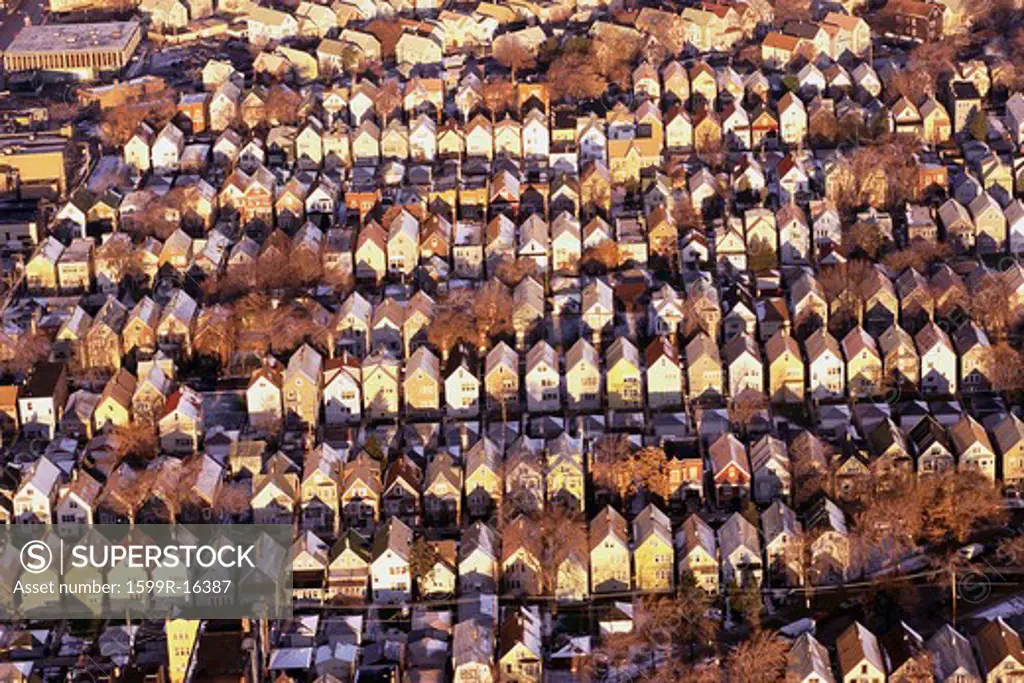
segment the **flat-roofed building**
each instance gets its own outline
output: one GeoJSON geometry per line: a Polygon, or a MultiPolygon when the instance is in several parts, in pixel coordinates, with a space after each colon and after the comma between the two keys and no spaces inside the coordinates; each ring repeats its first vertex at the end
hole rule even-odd
{"type": "Polygon", "coordinates": [[[4,53],[4,69],[9,74],[27,71],[41,72],[44,77],[48,74],[69,74],[81,80],[92,80],[105,73],[119,73],[128,63],[143,37],[140,25],[137,21],[26,26],[20,30],[4,53]]]}
{"type": "Polygon", "coordinates": [[[26,199],[44,196],[55,198],[66,191],[66,155],[69,141],[61,135],[49,133],[22,133],[17,134],[0,134],[0,173],[5,179],[0,194],[7,195],[18,195],[26,199]]]}

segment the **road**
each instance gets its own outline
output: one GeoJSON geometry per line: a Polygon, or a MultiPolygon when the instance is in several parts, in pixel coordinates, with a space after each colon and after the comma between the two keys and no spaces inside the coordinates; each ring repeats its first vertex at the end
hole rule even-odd
{"type": "Polygon", "coordinates": [[[18,32],[26,25],[26,19],[29,19],[32,25],[38,25],[44,22],[47,0],[22,0],[20,7],[12,15],[4,17],[3,21],[0,25],[0,50],[5,50],[18,32]]]}

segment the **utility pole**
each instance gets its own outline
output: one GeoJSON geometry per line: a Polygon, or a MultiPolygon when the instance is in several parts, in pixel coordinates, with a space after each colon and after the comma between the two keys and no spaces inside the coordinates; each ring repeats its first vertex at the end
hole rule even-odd
{"type": "Polygon", "coordinates": [[[956,574],[956,570],[955,565],[950,565],[951,581],[952,612],[952,618],[954,629],[957,622],[957,597],[956,574]]]}

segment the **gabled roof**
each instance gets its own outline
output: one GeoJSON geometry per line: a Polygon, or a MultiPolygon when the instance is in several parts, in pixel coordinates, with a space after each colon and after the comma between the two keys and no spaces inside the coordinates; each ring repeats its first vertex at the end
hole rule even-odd
{"type": "Polygon", "coordinates": [[[864,626],[858,622],[853,622],[839,637],[836,642],[839,670],[844,677],[854,671],[855,667],[866,661],[875,667],[877,671],[884,673],[886,669],[884,658],[876,637],[864,626]]]}

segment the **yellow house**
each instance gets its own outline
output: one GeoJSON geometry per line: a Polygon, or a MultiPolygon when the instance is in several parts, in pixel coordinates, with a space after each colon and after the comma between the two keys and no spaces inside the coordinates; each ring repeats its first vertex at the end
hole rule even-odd
{"type": "Polygon", "coordinates": [[[719,567],[717,546],[714,530],[701,518],[696,514],[692,514],[683,522],[675,539],[675,545],[678,552],[678,569],[681,578],[685,573],[692,576],[697,585],[713,595],[719,592],[719,567]]]}
{"type": "Polygon", "coordinates": [[[851,397],[860,397],[873,395],[879,390],[883,373],[883,364],[873,339],[863,328],[858,326],[851,330],[842,341],[842,348],[846,363],[846,374],[848,387],[851,397]]]}
{"type": "Polygon", "coordinates": [[[25,277],[28,290],[36,292],[56,292],[58,288],[58,279],[57,268],[58,262],[64,250],[64,246],[50,235],[41,245],[25,267],[25,277]]]}
{"type": "Polygon", "coordinates": [[[798,403],[803,401],[805,384],[804,375],[804,365],[798,343],[785,328],[781,328],[764,344],[769,366],[769,392],[772,402],[798,403]]]}
{"type": "Polygon", "coordinates": [[[387,355],[383,349],[367,357],[362,364],[362,376],[364,411],[371,416],[378,417],[397,416],[399,409],[399,379],[401,367],[400,361],[387,355]]]}
{"type": "Polygon", "coordinates": [[[647,506],[633,521],[633,535],[635,548],[633,554],[636,582],[636,588],[642,591],[658,591],[671,590],[674,584],[674,552],[670,521],[667,516],[652,503],[647,506]]]}
{"type": "Polygon", "coordinates": [[[629,540],[627,523],[624,517],[611,506],[606,506],[590,524],[590,545],[591,593],[628,591],[632,586],[629,540]]]}
{"type": "Polygon", "coordinates": [[[545,473],[547,496],[550,502],[560,502],[566,507],[581,511],[585,508],[585,477],[583,469],[583,449],[581,441],[570,437],[563,431],[560,436],[549,442],[545,473]]]}
{"type": "Polygon", "coordinates": [[[639,351],[629,340],[623,337],[618,337],[608,349],[606,360],[608,404],[611,409],[637,409],[643,406],[643,382],[639,351]]]}
{"type": "Polygon", "coordinates": [[[709,395],[716,395],[721,396],[723,392],[723,379],[722,364],[718,347],[714,340],[706,333],[700,332],[687,344],[685,352],[687,367],[688,395],[693,398],[709,395]]]}
{"type": "Polygon", "coordinates": [[[127,426],[131,419],[132,398],[136,387],[136,378],[129,372],[122,368],[108,381],[94,411],[94,423],[97,429],[101,430],[108,425],[119,427],[127,426]]]}

